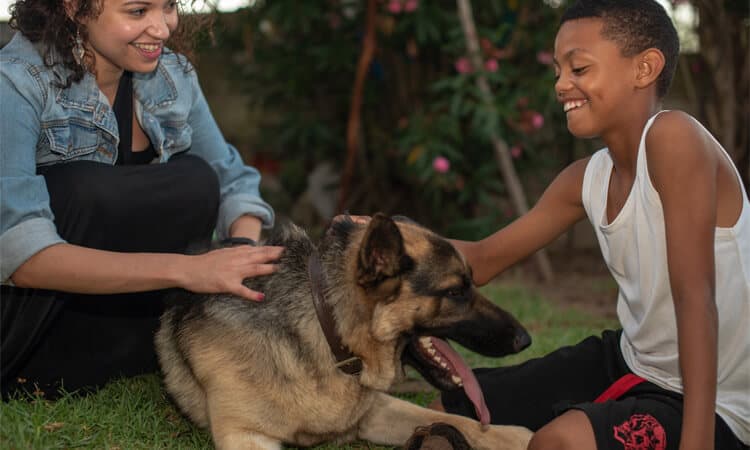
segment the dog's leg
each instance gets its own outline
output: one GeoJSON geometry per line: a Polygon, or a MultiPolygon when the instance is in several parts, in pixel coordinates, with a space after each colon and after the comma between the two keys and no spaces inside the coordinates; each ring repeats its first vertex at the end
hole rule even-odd
{"type": "Polygon", "coordinates": [[[281,450],[282,446],[280,441],[265,434],[258,430],[243,416],[243,412],[232,408],[233,404],[224,400],[219,395],[208,396],[210,430],[216,450],[281,450]]]}
{"type": "Polygon", "coordinates": [[[279,441],[261,434],[240,429],[228,430],[212,426],[211,431],[215,445],[217,450],[281,450],[282,446],[279,441]]]}
{"type": "Polygon", "coordinates": [[[442,422],[452,425],[462,432],[474,449],[481,450],[525,450],[532,436],[532,432],[525,428],[516,426],[489,426],[484,432],[480,423],[476,421],[465,417],[427,409],[406,401],[379,392],[373,405],[360,422],[359,431],[359,438],[373,442],[390,445],[403,445],[418,426],[424,426],[437,422],[442,422]]]}

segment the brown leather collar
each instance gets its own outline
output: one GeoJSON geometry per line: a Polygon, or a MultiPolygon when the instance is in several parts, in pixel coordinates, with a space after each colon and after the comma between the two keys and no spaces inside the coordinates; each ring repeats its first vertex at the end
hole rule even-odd
{"type": "Polygon", "coordinates": [[[329,346],[337,361],[336,366],[345,373],[352,375],[359,375],[362,370],[362,360],[351,352],[343,343],[340,335],[336,330],[336,324],[332,309],[329,303],[325,301],[324,293],[325,283],[323,276],[321,264],[317,251],[313,251],[308,260],[308,274],[311,281],[311,289],[315,308],[318,319],[329,346]]]}

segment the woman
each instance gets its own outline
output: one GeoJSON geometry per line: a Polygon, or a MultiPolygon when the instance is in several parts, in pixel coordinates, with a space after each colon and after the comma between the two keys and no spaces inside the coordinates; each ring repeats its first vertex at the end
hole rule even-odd
{"type": "Polygon", "coordinates": [[[205,248],[214,235],[231,243],[247,243],[259,238],[261,228],[273,225],[273,210],[258,195],[259,173],[244,165],[237,151],[224,140],[210,112],[188,58],[165,47],[165,43],[178,50],[189,48],[180,37],[194,32],[179,26],[178,4],[172,0],[18,0],[12,8],[11,24],[18,32],[0,54],[0,261],[2,337],[0,352],[3,397],[20,386],[55,395],[61,384],[67,391],[101,385],[116,376],[130,376],[158,369],[151,339],[162,310],[164,289],[176,287],[203,293],[229,292],[258,302],[264,296],[243,286],[242,279],[272,273],[281,248],[234,245],[197,255],[186,255],[192,249],[205,248]]]}

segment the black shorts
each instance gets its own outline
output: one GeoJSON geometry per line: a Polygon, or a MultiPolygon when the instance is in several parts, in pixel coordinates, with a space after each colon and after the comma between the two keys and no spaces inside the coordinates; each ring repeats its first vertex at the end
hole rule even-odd
{"type": "MultiPolygon", "coordinates": [[[[646,381],[636,385],[617,399],[598,403],[593,402],[614,383],[631,372],[623,359],[619,346],[621,331],[605,331],[600,338],[592,336],[575,345],[561,348],[543,357],[530,360],[515,366],[475,370],[486,399],[493,424],[520,425],[536,431],[567,410],[576,409],[583,411],[592,423],[598,450],[633,450],[637,449],[662,450],[678,450],[682,420],[682,395],[646,381]]],[[[442,402],[447,412],[475,417],[474,408],[461,390],[442,393],[442,402]]],[[[747,450],[722,419],[716,414],[716,450],[747,450]]]]}

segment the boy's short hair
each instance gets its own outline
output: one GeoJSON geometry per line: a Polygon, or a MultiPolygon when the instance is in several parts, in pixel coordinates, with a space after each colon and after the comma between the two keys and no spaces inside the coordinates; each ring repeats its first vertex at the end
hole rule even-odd
{"type": "Polygon", "coordinates": [[[657,94],[661,99],[667,92],[674,76],[679,54],[679,40],[676,29],[663,7],[654,0],[577,0],[562,14],[561,25],[567,21],[585,18],[599,18],[603,20],[604,24],[602,31],[603,37],[619,44],[623,56],[630,57],[649,48],[658,48],[665,56],[665,65],[657,81],[657,94]]]}

